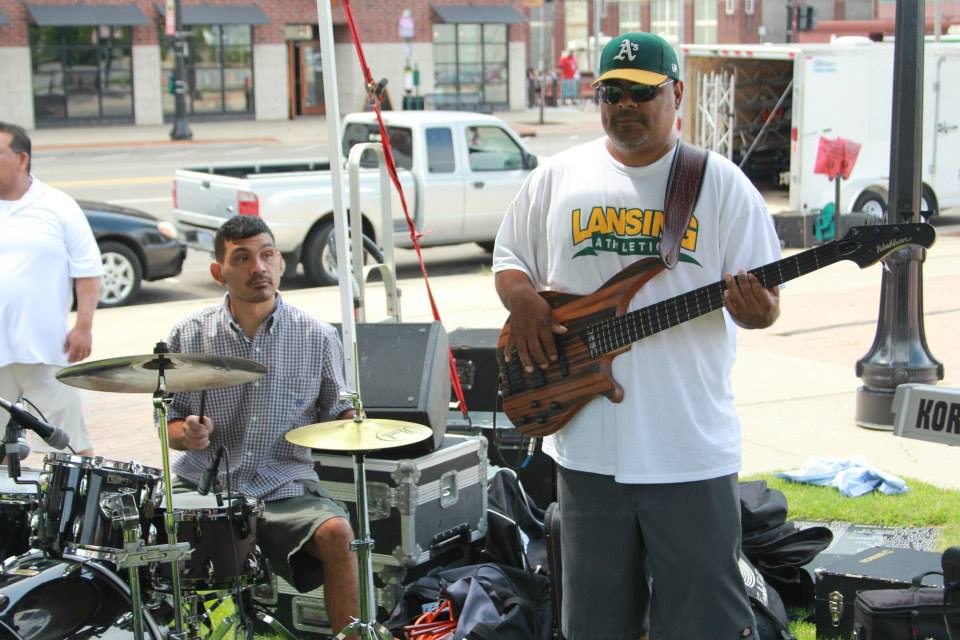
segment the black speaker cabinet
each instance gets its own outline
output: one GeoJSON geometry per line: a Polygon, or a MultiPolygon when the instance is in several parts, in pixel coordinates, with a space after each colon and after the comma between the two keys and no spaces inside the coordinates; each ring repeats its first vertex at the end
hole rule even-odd
{"type": "Polygon", "coordinates": [[[361,398],[368,417],[403,420],[430,426],[433,431],[433,439],[394,453],[408,455],[412,452],[430,452],[439,447],[446,430],[450,383],[447,334],[439,322],[426,323],[360,323],[356,325],[361,398]]]}
{"type": "MultiPolygon", "coordinates": [[[[449,344],[454,356],[467,406],[471,411],[493,412],[501,409],[498,394],[499,374],[496,362],[496,346],[501,330],[482,328],[458,328],[449,334],[449,344]]],[[[457,399],[451,388],[451,402],[457,399]]]]}

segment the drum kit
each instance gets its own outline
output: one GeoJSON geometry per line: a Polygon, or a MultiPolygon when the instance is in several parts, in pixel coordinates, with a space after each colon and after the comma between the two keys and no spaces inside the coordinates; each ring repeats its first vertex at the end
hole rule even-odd
{"type": "MultiPolygon", "coordinates": [[[[63,453],[46,454],[42,470],[21,468],[15,446],[21,427],[12,419],[6,429],[7,471],[0,480],[0,551],[5,559],[0,567],[0,639],[94,638],[153,640],[238,636],[251,639],[262,631],[290,640],[296,636],[254,602],[252,591],[272,578],[257,546],[257,521],[265,505],[255,498],[233,494],[173,493],[166,414],[174,393],[215,389],[247,383],[267,374],[266,367],[249,360],[199,354],[170,353],[161,341],[152,354],[108,359],[66,367],[56,375],[60,382],[83,389],[125,393],[152,393],[162,455],[162,468],[63,453]]],[[[377,623],[364,462],[366,453],[415,443],[432,436],[429,427],[400,421],[366,419],[358,391],[344,395],[353,402],[356,418],[308,425],[286,433],[287,441],[310,448],[348,453],[354,457],[357,503],[357,539],[351,544],[359,559],[360,613],[337,637],[390,638],[389,632],[377,623]]]]}

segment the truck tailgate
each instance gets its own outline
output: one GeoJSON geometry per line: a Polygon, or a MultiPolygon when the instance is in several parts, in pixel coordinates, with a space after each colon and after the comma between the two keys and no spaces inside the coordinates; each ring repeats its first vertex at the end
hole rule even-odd
{"type": "Polygon", "coordinates": [[[184,239],[188,246],[212,253],[214,233],[224,221],[237,213],[237,194],[249,187],[248,180],[221,176],[186,170],[178,170],[175,175],[176,203],[174,214],[184,234],[184,239]]]}

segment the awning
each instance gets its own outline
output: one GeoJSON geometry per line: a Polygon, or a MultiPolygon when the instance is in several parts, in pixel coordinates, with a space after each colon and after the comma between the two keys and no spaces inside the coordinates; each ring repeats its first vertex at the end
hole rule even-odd
{"type": "Polygon", "coordinates": [[[95,26],[104,25],[123,26],[146,25],[151,24],[147,17],[137,5],[45,5],[24,3],[27,9],[36,25],[46,27],[75,26],[95,26]]]}
{"type": "Polygon", "coordinates": [[[437,13],[443,23],[479,23],[508,24],[526,22],[525,16],[514,8],[509,6],[493,5],[432,5],[433,10],[437,13]]]}
{"type": "MultiPolygon", "coordinates": [[[[271,22],[258,6],[254,5],[180,5],[183,13],[181,21],[183,25],[250,25],[267,24],[271,22]]],[[[161,5],[160,9],[161,15],[166,12],[161,5]]]]}

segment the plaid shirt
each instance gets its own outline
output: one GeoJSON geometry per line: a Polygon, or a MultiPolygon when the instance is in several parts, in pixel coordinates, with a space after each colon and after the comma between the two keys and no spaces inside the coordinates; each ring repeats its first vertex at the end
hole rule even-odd
{"type": "MultiPolygon", "coordinates": [[[[284,433],[301,426],[334,419],[353,405],[338,398],[344,388],[342,344],[334,328],[281,301],[277,293],[277,304],[273,314],[260,325],[253,339],[248,338],[231,314],[228,294],[221,305],[207,308],[178,323],[169,335],[168,346],[172,353],[205,353],[253,360],[267,367],[268,373],[261,379],[242,385],[207,391],[204,413],[211,418],[214,426],[208,449],[183,452],[174,463],[175,474],[196,484],[221,444],[227,451],[219,470],[219,479],[223,487],[228,463],[232,491],[266,500],[273,500],[302,495],[304,491],[298,480],[317,480],[309,449],[287,443],[284,433]]],[[[199,412],[201,392],[175,393],[168,419],[172,421],[199,412]]]]}

